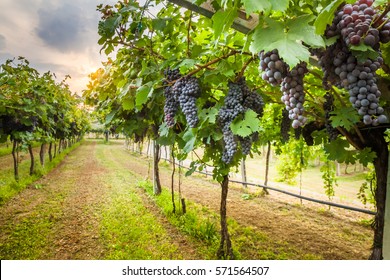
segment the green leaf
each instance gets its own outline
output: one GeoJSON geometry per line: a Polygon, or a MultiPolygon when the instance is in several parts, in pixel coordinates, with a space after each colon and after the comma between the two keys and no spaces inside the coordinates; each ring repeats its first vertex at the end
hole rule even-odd
{"type": "Polygon", "coordinates": [[[358,151],[360,152],[356,154],[356,159],[362,164],[366,167],[368,164],[373,162],[376,157],[377,156],[375,152],[370,149],[372,148],[367,148],[367,147],[362,150],[358,151]]]}
{"type": "MultiPolygon", "coordinates": [[[[279,11],[284,12],[289,6],[289,0],[269,0],[272,6],[272,10],[277,11],[279,11]]],[[[259,1],[254,1],[257,2],[261,2],[259,1]]]]}
{"type": "Polygon", "coordinates": [[[195,142],[196,140],[196,136],[193,131],[193,129],[188,129],[183,136],[183,140],[187,143],[186,144],[183,149],[184,152],[188,154],[190,152],[194,149],[195,142]]]}
{"type": "MultiPolygon", "coordinates": [[[[272,6],[270,2],[267,0],[260,1],[248,0],[242,0],[243,5],[247,14],[250,14],[256,12],[261,12],[268,11],[270,10],[272,6]]],[[[283,2],[287,1],[288,3],[288,0],[283,0],[283,2]]]]}
{"type": "Polygon", "coordinates": [[[109,124],[112,120],[116,114],[117,112],[116,110],[111,112],[106,116],[105,124],[109,124]]]}
{"type": "Polygon", "coordinates": [[[268,48],[269,44],[278,40],[284,35],[284,26],[282,22],[276,21],[272,19],[267,19],[267,25],[269,26],[264,26],[260,23],[256,28],[252,40],[253,40],[250,46],[250,52],[257,53],[263,50],[273,50],[268,48]]]}
{"type": "Polygon", "coordinates": [[[122,106],[123,110],[128,111],[130,111],[134,109],[134,102],[132,98],[128,97],[126,98],[122,101],[122,106]]]}
{"type": "Polygon", "coordinates": [[[336,10],[344,1],[345,0],[335,0],[329,4],[326,8],[321,11],[314,23],[315,29],[317,34],[319,35],[323,35],[325,31],[327,25],[332,23],[333,17],[334,19],[334,14],[336,10]]]}
{"type": "Polygon", "coordinates": [[[299,43],[294,40],[293,40],[287,36],[284,37],[270,45],[269,44],[269,49],[268,51],[275,49],[279,51],[280,58],[281,56],[285,62],[292,68],[298,64],[299,62],[304,61],[308,62],[308,61],[310,57],[310,53],[308,49],[300,43],[299,43]]]}
{"type": "Polygon", "coordinates": [[[367,60],[367,58],[374,60],[378,58],[379,53],[372,48],[373,47],[368,46],[363,43],[360,43],[360,44],[356,46],[354,45],[350,47],[354,56],[356,57],[358,61],[363,61],[367,60]]]}
{"type": "Polygon", "coordinates": [[[237,15],[237,9],[235,8],[229,8],[231,9],[224,10],[220,10],[215,13],[212,18],[213,22],[213,27],[215,34],[215,38],[219,38],[224,31],[231,27],[237,15]]]}
{"type": "Polygon", "coordinates": [[[179,69],[180,67],[180,71],[183,73],[187,72],[189,69],[193,68],[196,64],[200,62],[199,60],[193,59],[184,59],[178,66],[179,69]]]}
{"type": "Polygon", "coordinates": [[[360,117],[355,109],[351,107],[342,107],[344,108],[337,109],[332,112],[332,116],[330,118],[333,127],[343,127],[347,130],[351,129],[360,119],[360,117]]]}
{"type": "Polygon", "coordinates": [[[352,163],[352,164],[356,162],[356,160],[354,156],[355,152],[347,149],[350,147],[349,142],[345,140],[340,138],[335,139],[337,140],[332,141],[329,143],[324,144],[324,149],[325,151],[328,155],[328,159],[330,160],[334,160],[339,162],[342,163],[344,162],[348,164],[352,163]]]}
{"type": "Polygon", "coordinates": [[[257,117],[257,113],[250,109],[245,112],[245,115],[243,119],[237,118],[231,123],[230,127],[233,133],[242,137],[246,137],[259,130],[259,120],[257,117]]]}
{"type": "Polygon", "coordinates": [[[152,26],[154,30],[163,31],[165,28],[167,24],[167,20],[169,20],[170,19],[162,18],[154,18],[156,19],[152,19],[152,26]]]}
{"type": "Polygon", "coordinates": [[[374,0],[373,6],[375,7],[384,5],[389,2],[387,1],[389,0],[376,0],[375,2],[374,0]]]}
{"type": "Polygon", "coordinates": [[[272,19],[267,19],[267,28],[260,25],[256,28],[250,48],[251,52],[257,53],[263,50],[266,51],[270,51],[276,48],[279,52],[279,54],[283,59],[291,68],[298,64],[301,61],[308,61],[310,57],[310,53],[308,49],[299,42],[297,42],[297,38],[304,39],[296,33],[286,33],[284,29],[284,25],[282,22],[276,21],[272,19]]]}
{"type": "Polygon", "coordinates": [[[313,15],[304,15],[289,21],[288,22],[289,29],[288,34],[290,39],[295,39],[304,42],[309,45],[315,47],[324,47],[325,45],[323,38],[315,33],[315,29],[314,26],[310,25],[310,22],[313,21],[314,17],[313,15]]]}
{"type": "Polygon", "coordinates": [[[151,82],[148,83],[144,85],[143,85],[137,89],[136,96],[136,106],[139,110],[143,104],[145,104],[149,96],[149,95],[153,93],[154,89],[151,84],[151,82]]]}

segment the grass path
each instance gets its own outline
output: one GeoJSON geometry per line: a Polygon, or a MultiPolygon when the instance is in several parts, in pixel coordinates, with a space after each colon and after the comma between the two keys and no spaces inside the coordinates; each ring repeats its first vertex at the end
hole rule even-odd
{"type": "Polygon", "coordinates": [[[136,194],[136,181],[129,181],[129,171],[125,170],[116,163],[114,158],[107,157],[103,150],[108,150],[106,145],[96,145],[91,142],[87,142],[68,156],[58,168],[37,182],[42,188],[29,187],[17,195],[1,207],[0,228],[0,259],[172,259],[190,259],[197,256],[187,243],[179,249],[179,243],[172,239],[165,227],[143,203],[141,198],[136,194]]]}
{"type": "MultiPolygon", "coordinates": [[[[0,259],[207,259],[214,258],[218,242],[218,231],[219,187],[215,183],[196,176],[184,179],[182,190],[188,204],[188,213],[183,216],[172,215],[169,192],[165,189],[161,196],[155,198],[151,193],[151,188],[144,180],[148,175],[148,159],[137,157],[123,150],[122,142],[113,142],[109,145],[97,144],[93,141],[87,141],[64,159],[57,168],[24,190],[0,207],[0,259]]],[[[228,206],[229,224],[234,246],[239,257],[243,259],[364,259],[368,257],[372,234],[371,230],[344,216],[326,212],[319,212],[307,207],[288,204],[277,200],[272,196],[260,197],[247,201],[242,200],[242,191],[232,187],[229,194],[228,206]]],[[[164,186],[169,185],[170,169],[161,163],[161,176],[164,186]]]]}

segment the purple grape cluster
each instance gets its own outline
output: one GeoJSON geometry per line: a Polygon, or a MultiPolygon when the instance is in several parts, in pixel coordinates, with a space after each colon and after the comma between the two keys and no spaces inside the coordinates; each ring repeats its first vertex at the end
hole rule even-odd
{"type": "Polygon", "coordinates": [[[263,72],[262,79],[268,82],[272,85],[275,86],[280,84],[286,75],[288,71],[288,67],[286,63],[279,57],[278,50],[275,49],[269,52],[262,51],[259,53],[260,61],[260,68],[263,72]]]}
{"type": "Polygon", "coordinates": [[[362,117],[365,125],[371,125],[375,126],[388,121],[384,114],[384,109],[379,106],[379,98],[381,94],[376,83],[377,82],[375,73],[381,66],[383,62],[379,49],[379,42],[385,42],[388,34],[388,26],[383,21],[380,31],[373,26],[377,17],[377,11],[372,8],[373,0],[359,0],[352,5],[348,4],[342,7],[340,11],[336,12],[332,25],[328,27],[324,34],[328,37],[337,35],[341,35],[333,45],[327,48],[324,52],[319,55],[320,60],[319,62],[324,72],[324,81],[325,88],[329,89],[329,84],[344,88],[348,90],[350,97],[349,99],[353,106],[362,117]],[[349,49],[348,46],[362,43],[375,48],[378,52],[378,58],[374,60],[368,58],[362,61],[357,59],[349,49]],[[380,32],[384,32],[382,36],[380,32]]]}
{"type": "Polygon", "coordinates": [[[281,99],[289,113],[289,117],[292,121],[292,126],[295,130],[296,128],[304,126],[307,120],[303,115],[304,109],[303,105],[305,100],[305,95],[303,85],[303,80],[304,76],[307,72],[306,63],[300,63],[290,71],[284,79],[281,85],[281,90],[283,94],[281,99]]]}
{"type": "Polygon", "coordinates": [[[172,69],[168,69],[164,71],[165,80],[163,81],[164,87],[165,85],[164,92],[165,99],[164,110],[164,119],[168,127],[173,127],[175,123],[175,122],[174,118],[179,108],[179,105],[172,91],[172,86],[168,84],[181,78],[181,75],[178,69],[170,70],[172,69]]]}
{"type": "Polygon", "coordinates": [[[365,45],[370,46],[376,49],[379,49],[379,42],[386,43],[390,41],[390,24],[387,18],[378,19],[378,11],[372,7],[374,0],[359,0],[352,4],[347,4],[336,14],[332,24],[328,29],[325,35],[328,37],[332,37],[340,34],[347,46],[354,45],[358,45],[363,42],[365,45]]]}
{"type": "Polygon", "coordinates": [[[198,124],[199,120],[197,114],[197,110],[196,101],[200,94],[200,88],[199,83],[197,78],[193,77],[185,77],[180,79],[173,85],[172,90],[173,93],[180,105],[182,111],[186,118],[188,125],[193,128],[198,124]]]}
{"type": "Polygon", "coordinates": [[[250,90],[246,84],[245,79],[241,78],[237,83],[229,82],[228,86],[229,90],[224,100],[224,104],[221,108],[218,114],[218,118],[222,129],[225,148],[221,160],[227,164],[231,163],[231,162],[238,149],[238,142],[240,142],[242,153],[246,155],[250,153],[252,143],[256,137],[256,132],[246,137],[235,137],[230,128],[231,124],[236,117],[243,114],[246,110],[251,109],[259,115],[263,115],[263,109],[264,103],[260,95],[256,92],[250,90]]]}
{"type": "Polygon", "coordinates": [[[164,119],[168,127],[172,127],[175,123],[174,118],[180,106],[182,111],[186,118],[187,122],[190,127],[194,127],[198,124],[199,120],[197,114],[197,110],[196,101],[200,94],[200,88],[199,83],[197,78],[193,77],[182,77],[178,69],[173,70],[168,69],[164,72],[165,78],[163,84],[166,86],[164,90],[165,101],[164,108],[164,119]],[[171,85],[174,81],[175,83],[171,85]]]}

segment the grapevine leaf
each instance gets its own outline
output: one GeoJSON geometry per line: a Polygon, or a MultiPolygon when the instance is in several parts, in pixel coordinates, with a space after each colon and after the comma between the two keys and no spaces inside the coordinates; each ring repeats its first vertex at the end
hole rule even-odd
{"type": "Polygon", "coordinates": [[[308,24],[314,19],[314,15],[304,15],[289,21],[288,25],[289,27],[289,38],[298,40],[303,42],[314,47],[324,47],[325,45],[324,41],[321,36],[316,34],[314,26],[308,24]]]}
{"type": "Polygon", "coordinates": [[[140,109],[142,105],[146,102],[150,94],[152,94],[154,90],[150,83],[147,83],[138,88],[136,94],[136,106],[139,110],[140,109]]]}
{"type": "Polygon", "coordinates": [[[186,131],[183,136],[183,140],[187,143],[186,144],[183,149],[184,152],[188,154],[190,152],[194,149],[195,142],[196,140],[196,136],[193,131],[194,130],[190,129],[186,131]]]}
{"type": "Polygon", "coordinates": [[[327,25],[332,23],[333,17],[334,19],[334,14],[336,10],[344,1],[345,0],[334,0],[326,7],[321,12],[318,16],[314,23],[315,29],[317,34],[320,35],[324,34],[327,25]]]}
{"type": "Polygon", "coordinates": [[[375,2],[374,0],[373,6],[376,7],[383,5],[384,5],[389,1],[387,0],[376,0],[375,2]]]}
{"type": "Polygon", "coordinates": [[[356,160],[354,156],[355,151],[347,150],[350,146],[348,142],[348,141],[345,140],[340,138],[338,138],[328,143],[324,144],[324,149],[325,151],[328,155],[328,159],[331,160],[335,160],[341,163],[344,162],[348,164],[352,164],[356,162],[356,160]]]}
{"type": "Polygon", "coordinates": [[[183,73],[187,72],[189,69],[193,68],[196,64],[200,62],[199,60],[191,59],[184,59],[178,66],[179,69],[180,67],[180,71],[183,73]]]}
{"type": "Polygon", "coordinates": [[[123,110],[128,111],[130,111],[134,109],[134,102],[131,97],[130,99],[129,97],[127,98],[125,98],[122,102],[122,106],[123,110]]]}
{"type": "MultiPolygon", "coordinates": [[[[309,61],[310,53],[307,48],[297,41],[298,34],[295,33],[285,32],[283,23],[276,21],[272,19],[266,19],[267,27],[259,26],[257,27],[253,36],[253,40],[250,49],[252,53],[257,53],[263,50],[266,51],[270,51],[274,49],[278,49],[280,55],[283,59],[291,68],[298,64],[301,61],[309,61]]],[[[302,35],[298,37],[302,40],[302,35]]]]}
{"type": "MultiPolygon", "coordinates": [[[[256,12],[262,12],[269,11],[271,8],[271,4],[268,0],[260,1],[247,0],[243,0],[243,5],[245,9],[246,13],[250,14],[256,12]]],[[[283,2],[285,2],[284,0],[283,2]]]]}
{"type": "Polygon", "coordinates": [[[205,123],[207,120],[209,124],[215,124],[217,115],[218,115],[218,109],[216,108],[211,108],[207,109],[203,109],[200,113],[200,118],[203,119],[204,119],[205,123]]]}
{"type": "Polygon", "coordinates": [[[285,36],[284,38],[269,45],[270,49],[278,49],[280,57],[282,57],[285,62],[292,68],[297,65],[300,61],[304,61],[308,62],[308,61],[310,57],[310,53],[308,49],[300,43],[299,43],[295,41],[288,37],[290,36],[285,36]]]}
{"type": "Polygon", "coordinates": [[[351,107],[342,107],[344,108],[337,109],[332,112],[332,116],[330,118],[333,127],[343,127],[347,130],[351,129],[355,123],[357,123],[360,119],[359,115],[357,113],[356,109],[355,109],[351,107]]]}
{"type": "Polygon", "coordinates": [[[351,49],[353,54],[358,60],[359,61],[363,61],[367,60],[367,58],[373,59],[374,60],[378,58],[378,52],[373,49],[373,48],[362,43],[356,46],[351,46],[350,49],[351,49]]]}
{"type": "MultiPolygon", "coordinates": [[[[289,0],[268,0],[270,1],[272,6],[272,10],[277,11],[279,11],[284,12],[289,6],[289,0]]],[[[262,1],[254,1],[257,2],[264,2],[262,1]]]]}
{"type": "Polygon", "coordinates": [[[116,114],[117,112],[116,110],[111,112],[106,116],[105,124],[109,124],[112,120],[116,114]]]}
{"type": "Polygon", "coordinates": [[[367,148],[367,147],[357,153],[356,155],[356,159],[362,164],[366,167],[368,164],[373,162],[376,157],[376,153],[371,150],[371,148],[367,148]]]}
{"type": "Polygon", "coordinates": [[[390,64],[390,44],[386,44],[381,46],[382,55],[383,55],[384,62],[388,67],[390,64]]]}
{"type": "Polygon", "coordinates": [[[259,130],[259,120],[257,117],[257,113],[252,110],[247,110],[243,119],[238,118],[234,121],[232,123],[230,127],[233,133],[242,137],[246,137],[259,130]]]}
{"type": "Polygon", "coordinates": [[[215,32],[215,38],[219,38],[222,33],[232,25],[237,15],[237,10],[236,8],[232,8],[230,9],[224,10],[220,10],[215,13],[212,18],[213,22],[213,28],[215,32]]]}
{"type": "Polygon", "coordinates": [[[267,19],[268,26],[264,26],[260,24],[256,28],[252,40],[253,40],[250,46],[250,51],[253,53],[257,53],[263,50],[269,51],[273,50],[268,47],[270,43],[277,41],[284,35],[284,26],[281,22],[270,19],[267,19]]]}

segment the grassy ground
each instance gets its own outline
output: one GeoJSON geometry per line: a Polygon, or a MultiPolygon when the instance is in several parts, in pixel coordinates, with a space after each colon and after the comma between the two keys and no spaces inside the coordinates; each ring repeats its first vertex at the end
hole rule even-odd
{"type": "MultiPolygon", "coordinates": [[[[39,149],[37,148],[34,149],[35,164],[35,173],[30,177],[30,162],[28,153],[21,153],[21,161],[19,164],[19,181],[16,181],[14,177],[14,173],[12,157],[11,155],[0,157],[1,162],[0,167],[0,205],[4,204],[8,200],[27,186],[31,184],[37,180],[44,175],[48,173],[60,163],[68,153],[78,147],[81,143],[77,143],[69,148],[65,150],[60,154],[55,157],[52,162],[49,162],[49,157],[47,152],[45,155],[45,165],[46,166],[42,167],[39,162],[39,149]]],[[[41,187],[40,184],[34,184],[34,187],[39,188],[41,187]]]]}
{"type": "MultiPolygon", "coordinates": [[[[86,141],[80,148],[74,151],[54,170],[12,198],[0,208],[0,259],[214,259],[219,243],[219,188],[213,183],[196,176],[184,179],[181,190],[187,201],[187,214],[181,215],[176,193],[177,213],[172,212],[171,194],[164,188],[163,194],[157,197],[152,194],[152,187],[147,178],[150,160],[133,156],[122,149],[123,142],[112,142],[108,144],[97,144],[93,141],[86,141]]],[[[260,197],[245,201],[241,199],[242,193],[232,188],[229,195],[229,227],[236,255],[239,259],[363,259],[367,257],[372,235],[370,230],[354,221],[329,212],[318,212],[309,208],[279,202],[270,197],[260,197]]],[[[169,185],[170,169],[162,164],[161,175],[164,186],[169,185]]]]}

